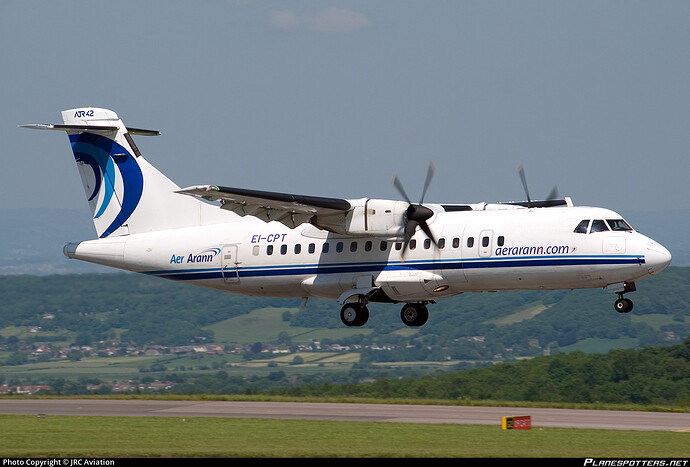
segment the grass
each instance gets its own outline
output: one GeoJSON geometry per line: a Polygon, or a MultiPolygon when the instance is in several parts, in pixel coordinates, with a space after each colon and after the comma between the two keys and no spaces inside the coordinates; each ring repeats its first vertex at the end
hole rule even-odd
{"type": "Polygon", "coordinates": [[[371,334],[371,329],[356,329],[344,327],[335,329],[313,328],[290,326],[290,323],[282,320],[282,312],[296,312],[296,308],[286,308],[270,307],[256,309],[248,313],[215,323],[204,328],[213,332],[215,342],[222,343],[240,343],[251,344],[255,342],[273,342],[281,332],[285,332],[295,343],[307,343],[312,340],[332,339],[336,340],[354,334],[371,334]]]}
{"type": "Polygon", "coordinates": [[[690,454],[690,433],[648,432],[551,428],[524,430],[501,430],[499,426],[484,426],[441,424],[414,424],[379,422],[341,422],[306,420],[280,420],[229,418],[123,417],[34,416],[0,415],[0,455],[4,457],[318,457],[509,457],[582,458],[586,457],[667,458],[687,458],[690,454]]]}
{"type": "Polygon", "coordinates": [[[499,325],[508,325],[517,323],[521,322],[525,320],[531,319],[550,307],[543,305],[539,305],[532,305],[527,308],[515,313],[496,319],[492,320],[488,320],[487,323],[499,325]]]}

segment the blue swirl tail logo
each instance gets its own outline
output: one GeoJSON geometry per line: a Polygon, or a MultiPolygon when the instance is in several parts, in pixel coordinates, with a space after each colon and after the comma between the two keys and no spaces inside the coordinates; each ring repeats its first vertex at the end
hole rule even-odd
{"type": "Polygon", "coordinates": [[[109,236],[126,222],[135,210],[138,205],[143,193],[143,175],[141,169],[129,151],[115,141],[103,136],[87,132],[71,135],[69,137],[76,161],[88,165],[92,169],[95,182],[92,192],[87,194],[88,200],[91,201],[103,191],[100,206],[97,206],[94,212],[94,220],[103,216],[110,204],[119,200],[120,210],[111,223],[99,237],[103,238],[109,236]],[[120,173],[124,186],[122,194],[115,192],[116,170],[120,173]]]}

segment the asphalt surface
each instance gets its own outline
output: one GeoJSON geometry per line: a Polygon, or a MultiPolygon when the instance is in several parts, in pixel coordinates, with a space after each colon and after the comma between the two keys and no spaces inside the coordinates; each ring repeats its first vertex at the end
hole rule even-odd
{"type": "Polygon", "coordinates": [[[237,401],[182,401],[126,400],[50,399],[5,399],[0,399],[0,414],[104,416],[209,417],[224,417],[331,420],[336,421],[373,421],[378,422],[476,424],[501,426],[502,417],[515,416],[530,416],[532,428],[556,427],[650,431],[690,431],[690,413],[559,409],[541,408],[479,407],[454,406],[337,403],[237,401]]]}

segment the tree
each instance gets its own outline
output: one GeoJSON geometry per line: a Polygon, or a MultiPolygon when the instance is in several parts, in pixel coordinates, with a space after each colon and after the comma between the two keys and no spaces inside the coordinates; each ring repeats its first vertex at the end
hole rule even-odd
{"type": "Polygon", "coordinates": [[[304,363],[304,360],[301,356],[297,355],[292,359],[291,365],[296,365],[304,363]]]}
{"type": "Polygon", "coordinates": [[[91,334],[87,331],[81,331],[77,334],[74,345],[79,346],[90,346],[92,342],[92,338],[91,334]]]}
{"type": "Polygon", "coordinates": [[[292,344],[292,339],[290,335],[285,331],[281,331],[278,335],[277,339],[277,343],[279,344],[288,345],[288,346],[292,344]]]}

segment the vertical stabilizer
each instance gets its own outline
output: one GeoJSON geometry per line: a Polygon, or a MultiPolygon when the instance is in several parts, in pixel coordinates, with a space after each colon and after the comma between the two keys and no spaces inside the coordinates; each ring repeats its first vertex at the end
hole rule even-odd
{"type": "Polygon", "coordinates": [[[98,236],[105,237],[201,225],[204,219],[220,217],[222,210],[189,197],[174,192],[180,188],[145,160],[134,143],[131,135],[158,135],[157,131],[127,128],[114,111],[98,108],[79,108],[62,111],[63,125],[24,125],[31,128],[61,130],[67,132],[89,204],[98,236]]]}

